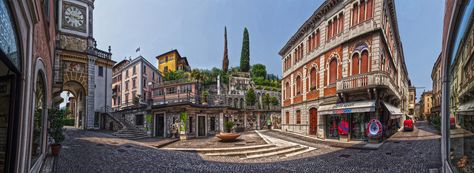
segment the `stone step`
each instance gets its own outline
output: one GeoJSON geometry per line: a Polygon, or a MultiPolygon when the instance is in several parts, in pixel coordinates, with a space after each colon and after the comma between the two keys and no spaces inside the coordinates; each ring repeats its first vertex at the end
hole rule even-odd
{"type": "Polygon", "coordinates": [[[254,149],[241,151],[227,152],[210,153],[206,153],[205,155],[210,156],[244,156],[244,157],[248,155],[261,154],[265,153],[274,152],[282,150],[287,150],[285,149],[293,148],[293,146],[284,146],[282,147],[272,147],[260,149],[254,149]]]}
{"type": "Polygon", "coordinates": [[[308,152],[318,149],[316,148],[310,147],[310,148],[296,152],[293,153],[285,154],[285,157],[291,157],[302,154],[308,152]]]}
{"type": "Polygon", "coordinates": [[[307,149],[309,147],[294,146],[293,147],[288,149],[275,152],[266,153],[262,154],[249,155],[246,157],[240,159],[253,159],[265,157],[275,156],[284,155],[290,153],[296,152],[307,149]]]}
{"type": "Polygon", "coordinates": [[[244,146],[242,147],[222,148],[163,148],[163,149],[175,151],[184,151],[197,152],[205,153],[224,152],[243,151],[251,149],[259,149],[271,147],[275,147],[277,145],[271,144],[265,144],[263,145],[244,146]]]}

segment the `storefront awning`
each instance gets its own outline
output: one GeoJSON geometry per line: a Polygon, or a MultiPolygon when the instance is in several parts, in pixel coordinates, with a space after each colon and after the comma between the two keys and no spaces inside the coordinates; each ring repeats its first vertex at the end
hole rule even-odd
{"type": "Polygon", "coordinates": [[[320,106],[318,110],[318,115],[337,114],[349,113],[368,112],[374,112],[375,110],[375,101],[359,101],[357,102],[352,102],[335,104],[327,105],[320,106]]]}
{"type": "Polygon", "coordinates": [[[463,103],[458,107],[458,109],[457,114],[466,115],[474,115],[474,101],[469,101],[471,102],[463,103]]]}
{"type": "Polygon", "coordinates": [[[390,119],[396,119],[400,118],[403,113],[400,110],[400,108],[394,106],[388,103],[384,102],[382,102],[385,106],[389,112],[390,114],[390,119]]]}

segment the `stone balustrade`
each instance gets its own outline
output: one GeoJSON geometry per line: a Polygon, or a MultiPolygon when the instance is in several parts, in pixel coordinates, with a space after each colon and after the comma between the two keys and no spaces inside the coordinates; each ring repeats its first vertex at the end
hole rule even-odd
{"type": "Polygon", "coordinates": [[[373,72],[362,74],[346,77],[341,80],[337,82],[336,87],[337,92],[340,92],[361,89],[365,88],[382,87],[386,87],[390,89],[399,99],[401,99],[401,95],[398,88],[393,80],[387,72],[383,72],[379,71],[377,72],[373,72]]]}

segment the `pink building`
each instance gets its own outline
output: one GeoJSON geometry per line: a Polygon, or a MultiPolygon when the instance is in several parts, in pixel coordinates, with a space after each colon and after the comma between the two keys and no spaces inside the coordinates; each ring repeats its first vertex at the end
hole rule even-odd
{"type": "Polygon", "coordinates": [[[112,108],[116,110],[120,110],[132,106],[142,104],[147,104],[148,101],[151,100],[151,85],[161,83],[162,76],[154,66],[143,57],[140,56],[132,60],[124,60],[120,62],[113,67],[113,78],[112,87],[113,91],[112,108]]]}

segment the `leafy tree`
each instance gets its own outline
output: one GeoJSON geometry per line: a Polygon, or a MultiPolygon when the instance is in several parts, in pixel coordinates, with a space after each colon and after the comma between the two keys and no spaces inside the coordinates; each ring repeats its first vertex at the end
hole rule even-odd
{"type": "Polygon", "coordinates": [[[254,106],[256,102],[256,95],[253,89],[254,88],[250,88],[247,92],[245,96],[245,101],[247,105],[254,106]]]}
{"type": "Polygon", "coordinates": [[[271,102],[271,98],[269,94],[267,93],[263,95],[262,101],[264,106],[268,106],[266,107],[269,108],[271,102]]]}
{"type": "Polygon", "coordinates": [[[251,70],[251,74],[252,78],[259,77],[265,79],[267,75],[266,66],[262,64],[256,64],[252,66],[251,70]]]}
{"type": "Polygon", "coordinates": [[[249,34],[247,28],[244,28],[243,39],[241,55],[240,64],[240,70],[243,72],[248,72],[250,69],[250,59],[249,42],[249,34]]]}
{"type": "Polygon", "coordinates": [[[185,71],[181,70],[176,70],[178,71],[173,71],[165,72],[163,79],[166,81],[175,80],[183,79],[184,78],[189,77],[189,73],[188,75],[185,71]]]}
{"type": "Polygon", "coordinates": [[[207,98],[209,94],[210,93],[206,90],[204,91],[202,91],[201,96],[201,103],[207,103],[208,99],[207,98]]]}
{"type": "Polygon", "coordinates": [[[279,105],[279,101],[278,98],[273,96],[272,98],[271,96],[271,104],[274,106],[278,106],[279,105]]]}

